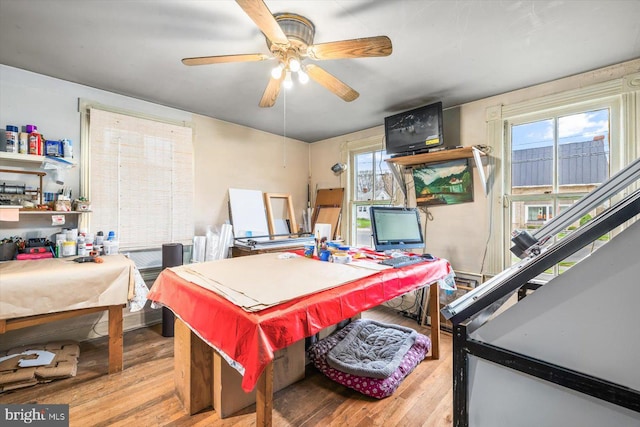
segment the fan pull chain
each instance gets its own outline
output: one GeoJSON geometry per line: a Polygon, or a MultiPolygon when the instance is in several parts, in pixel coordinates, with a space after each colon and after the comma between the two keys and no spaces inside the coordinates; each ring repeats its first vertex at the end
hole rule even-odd
{"type": "Polygon", "coordinates": [[[286,90],[284,91],[283,102],[283,155],[283,168],[286,168],[286,109],[287,105],[286,101],[287,97],[286,90]]]}

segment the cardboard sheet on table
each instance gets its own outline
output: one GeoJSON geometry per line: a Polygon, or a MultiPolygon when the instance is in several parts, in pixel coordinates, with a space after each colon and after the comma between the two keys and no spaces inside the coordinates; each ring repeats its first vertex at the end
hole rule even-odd
{"type": "Polygon", "coordinates": [[[368,269],[376,271],[380,271],[387,270],[393,268],[393,267],[387,265],[381,264],[377,261],[361,260],[355,260],[348,264],[349,266],[359,268],[368,269]]]}
{"type": "Polygon", "coordinates": [[[177,273],[180,277],[204,288],[211,290],[224,297],[239,307],[250,308],[260,306],[259,302],[241,293],[227,287],[213,280],[203,277],[199,274],[193,273],[185,269],[181,269],[177,273]]]}
{"type": "Polygon", "coordinates": [[[199,280],[195,283],[218,293],[231,300],[236,299],[244,302],[239,306],[249,309],[255,306],[262,308],[351,282],[375,274],[376,271],[363,268],[354,268],[348,265],[329,263],[298,256],[291,258],[281,258],[279,252],[255,255],[181,266],[172,268],[175,273],[187,280],[193,279],[193,275],[199,276],[199,280]],[[233,295],[229,298],[227,294],[233,295]]]}

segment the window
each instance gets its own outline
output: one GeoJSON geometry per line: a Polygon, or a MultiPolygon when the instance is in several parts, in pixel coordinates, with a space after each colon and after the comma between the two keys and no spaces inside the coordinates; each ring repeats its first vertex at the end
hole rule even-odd
{"type": "Polygon", "coordinates": [[[373,205],[390,205],[395,203],[397,195],[395,182],[391,167],[385,160],[390,157],[384,150],[367,148],[350,153],[351,188],[349,193],[351,200],[351,216],[350,239],[351,245],[373,247],[371,233],[369,207],[373,205]]]}
{"type": "MultiPolygon", "coordinates": [[[[511,162],[510,185],[508,199],[510,203],[510,230],[504,234],[511,235],[512,230],[535,230],[603,182],[609,178],[611,167],[611,111],[609,106],[602,108],[566,110],[557,114],[549,114],[545,117],[532,120],[526,117],[519,120],[507,121],[507,133],[511,162]]],[[[599,241],[594,247],[583,250],[562,262],[546,273],[554,275],[560,274],[603,243],[599,241]]],[[[555,238],[561,238],[581,224],[576,223],[555,238]]],[[[589,214],[589,218],[597,213],[597,210],[589,214]]],[[[512,263],[520,259],[512,256],[512,263]]]]}
{"type": "Polygon", "coordinates": [[[543,222],[553,217],[553,207],[550,205],[541,206],[539,205],[528,205],[527,208],[526,222],[527,224],[543,222]]]}
{"type": "Polygon", "coordinates": [[[174,124],[97,109],[92,107],[88,111],[88,131],[83,139],[82,154],[88,157],[88,167],[83,170],[83,194],[91,200],[92,212],[89,217],[91,233],[115,231],[121,250],[150,249],[159,249],[163,243],[174,242],[189,243],[193,237],[193,201],[194,193],[192,128],[182,125],[174,124]]]}

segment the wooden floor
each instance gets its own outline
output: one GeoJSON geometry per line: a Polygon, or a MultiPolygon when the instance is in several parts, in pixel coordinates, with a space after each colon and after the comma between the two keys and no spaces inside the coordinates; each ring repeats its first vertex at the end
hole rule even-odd
{"type": "MultiPolygon", "coordinates": [[[[173,339],[162,337],[160,325],[127,332],[124,337],[124,372],[107,375],[107,338],[82,343],[77,377],[0,394],[0,403],[45,403],[70,405],[70,426],[255,426],[255,407],[250,407],[231,417],[221,420],[211,408],[191,417],[185,415],[174,392],[173,365],[173,339]]],[[[441,357],[438,361],[424,360],[404,381],[392,396],[382,400],[367,397],[331,381],[309,365],[304,380],[274,394],[273,425],[278,426],[423,426],[437,427],[452,425],[452,339],[450,334],[442,332],[441,357]]],[[[363,317],[408,326],[428,335],[429,330],[385,307],[381,307],[363,313],[363,317]]]]}

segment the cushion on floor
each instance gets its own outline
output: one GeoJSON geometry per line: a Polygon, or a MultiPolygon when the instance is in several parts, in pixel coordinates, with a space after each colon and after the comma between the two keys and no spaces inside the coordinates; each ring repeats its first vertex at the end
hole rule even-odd
{"type": "Polygon", "coordinates": [[[327,355],[327,362],[332,367],[346,373],[374,378],[387,378],[398,368],[408,350],[413,344],[417,335],[415,330],[397,325],[391,325],[368,319],[362,319],[355,324],[349,332],[327,355]]]}
{"type": "Polygon", "coordinates": [[[407,375],[425,358],[431,347],[430,338],[417,332],[413,344],[406,352],[397,368],[387,378],[375,378],[343,372],[330,366],[327,360],[328,353],[350,333],[364,319],[359,319],[349,324],[342,329],[310,346],[308,350],[309,358],[316,368],[329,378],[338,383],[369,396],[380,399],[390,396],[398,387],[407,375]]]}

